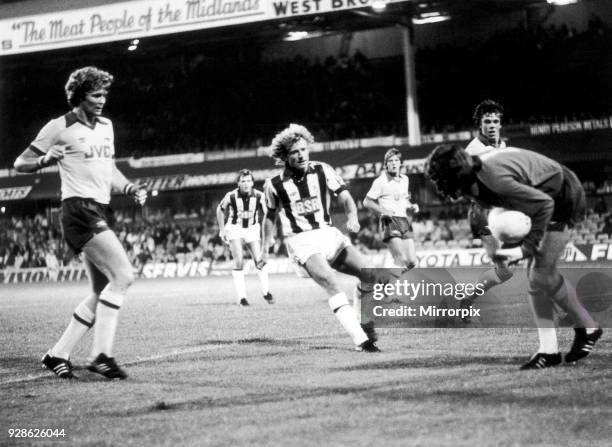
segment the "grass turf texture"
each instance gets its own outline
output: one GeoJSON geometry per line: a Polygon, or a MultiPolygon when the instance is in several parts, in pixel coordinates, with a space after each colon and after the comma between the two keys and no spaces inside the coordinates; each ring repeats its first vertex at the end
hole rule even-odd
{"type": "MultiPolygon", "coordinates": [[[[250,308],[240,308],[235,302],[231,277],[218,278],[138,281],[132,288],[121,313],[115,355],[131,376],[125,381],[108,381],[83,369],[91,342],[90,333],[72,355],[80,381],[63,381],[40,369],[40,358],[63,331],[75,306],[87,292],[87,283],[0,285],[0,336],[3,341],[0,362],[0,390],[3,404],[0,410],[0,445],[322,445],[609,445],[612,429],[612,377],[609,330],[598,344],[593,354],[580,364],[541,371],[518,372],[518,368],[537,348],[536,329],[380,329],[381,354],[354,353],[351,342],[331,314],[324,292],[311,281],[283,275],[271,277],[272,291],[278,303],[270,306],[261,298],[255,276],[247,278],[250,308]],[[19,440],[8,437],[8,428],[64,428],[65,438],[19,440]]],[[[514,284],[496,292],[508,308],[527,310],[527,298],[514,284]]],[[[559,331],[562,351],[568,351],[573,331],[566,328],[559,331]]],[[[345,279],[345,290],[352,292],[353,280],[345,279]]]]}

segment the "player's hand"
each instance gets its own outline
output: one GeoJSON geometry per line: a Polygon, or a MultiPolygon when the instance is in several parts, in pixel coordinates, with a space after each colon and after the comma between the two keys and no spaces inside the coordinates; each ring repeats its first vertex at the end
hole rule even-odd
{"type": "Polygon", "coordinates": [[[227,233],[226,233],[225,229],[221,229],[219,232],[219,236],[224,243],[229,244],[229,241],[227,237],[227,233]]]}
{"type": "Polygon", "coordinates": [[[520,246],[512,248],[502,248],[496,250],[493,256],[493,261],[505,261],[509,263],[517,262],[525,258],[525,254],[520,246]]]}
{"type": "Polygon", "coordinates": [[[419,204],[413,203],[408,206],[408,207],[414,214],[418,214],[420,210],[419,204]]]}
{"type": "Polygon", "coordinates": [[[357,217],[353,217],[349,216],[346,225],[347,230],[352,233],[357,233],[360,229],[360,225],[358,220],[357,217]]]}
{"type": "Polygon", "coordinates": [[[64,145],[53,145],[44,156],[40,156],[38,164],[39,163],[40,167],[44,167],[56,164],[56,163],[64,158],[66,146],[64,145]]]}
{"type": "Polygon", "coordinates": [[[135,184],[131,183],[125,186],[125,193],[130,196],[131,196],[134,201],[141,206],[145,204],[147,197],[147,192],[145,188],[135,184]]]}

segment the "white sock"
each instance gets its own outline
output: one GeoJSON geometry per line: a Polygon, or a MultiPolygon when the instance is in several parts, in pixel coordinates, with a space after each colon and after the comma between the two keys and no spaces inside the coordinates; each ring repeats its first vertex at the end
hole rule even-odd
{"type": "Polygon", "coordinates": [[[246,297],[246,289],[244,277],[244,270],[237,270],[232,270],[232,274],[236,292],[239,300],[246,297]]]}
{"type": "Polygon", "coordinates": [[[345,330],[347,331],[356,346],[358,346],[369,339],[361,327],[354,310],[349,303],[345,293],[342,292],[329,298],[329,304],[336,317],[345,330]]]}
{"type": "Polygon", "coordinates": [[[58,357],[64,359],[69,359],[71,352],[79,341],[94,324],[95,314],[87,307],[86,302],[92,298],[88,296],[76,307],[68,326],[56,344],[48,353],[53,357],[58,357]]]}
{"type": "Polygon", "coordinates": [[[268,272],[267,265],[265,265],[260,269],[256,269],[257,275],[259,279],[262,293],[265,297],[269,292],[269,277],[268,272]]]}
{"type": "Polygon", "coordinates": [[[100,295],[96,310],[96,323],[94,329],[94,337],[92,351],[92,357],[95,358],[99,353],[103,353],[112,358],[112,351],[118,320],[119,309],[123,303],[124,295],[110,290],[108,285],[100,295]]]}
{"type": "MultiPolygon", "coordinates": [[[[538,333],[540,345],[538,351],[539,353],[552,354],[558,353],[559,351],[557,336],[555,327],[542,327],[538,327],[538,333]]],[[[552,321],[550,321],[550,325],[552,326],[552,321]]]]}

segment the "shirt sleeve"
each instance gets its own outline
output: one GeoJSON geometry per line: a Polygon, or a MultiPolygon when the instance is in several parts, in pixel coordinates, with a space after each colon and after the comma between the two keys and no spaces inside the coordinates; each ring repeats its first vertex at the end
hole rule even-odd
{"type": "Polygon", "coordinates": [[[369,191],[367,192],[366,197],[372,200],[378,200],[382,194],[381,195],[380,176],[373,181],[373,182],[369,191]]]}
{"type": "Polygon", "coordinates": [[[274,189],[271,179],[265,179],[264,188],[264,192],[265,200],[263,201],[264,205],[267,209],[274,210],[277,208],[278,198],[274,189]]]}
{"type": "Polygon", "coordinates": [[[222,200],[220,201],[219,206],[224,212],[227,208],[229,204],[230,200],[231,191],[227,193],[226,193],[222,200]]]}
{"type": "Polygon", "coordinates": [[[321,163],[325,177],[327,187],[331,191],[336,195],[340,194],[343,190],[347,189],[346,185],[343,179],[336,172],[332,167],[325,163],[321,163]]]}
{"type": "Polygon", "coordinates": [[[36,152],[41,154],[46,154],[53,145],[57,144],[60,134],[65,127],[61,124],[61,120],[56,119],[48,122],[39,132],[35,139],[30,143],[30,148],[36,152]]]}

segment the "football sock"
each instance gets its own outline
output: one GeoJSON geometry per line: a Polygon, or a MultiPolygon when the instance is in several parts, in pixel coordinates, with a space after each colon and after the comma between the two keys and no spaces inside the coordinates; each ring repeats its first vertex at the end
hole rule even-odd
{"type": "Polygon", "coordinates": [[[246,289],[244,277],[244,270],[240,269],[241,270],[233,269],[232,272],[233,280],[238,299],[239,300],[242,298],[246,298],[246,289]]]}
{"type": "Polygon", "coordinates": [[[110,284],[101,292],[96,311],[96,324],[94,328],[94,337],[92,351],[92,357],[95,358],[99,353],[103,353],[112,358],[112,349],[118,321],[119,310],[124,301],[124,295],[110,290],[110,284]]]}
{"type": "Polygon", "coordinates": [[[508,280],[513,276],[513,272],[506,266],[496,266],[495,268],[489,269],[482,273],[479,278],[477,282],[483,285],[484,292],[497,285],[501,284],[508,280]]]}
{"type": "Polygon", "coordinates": [[[341,292],[329,298],[329,305],[337,319],[353,340],[354,344],[358,346],[369,339],[361,327],[354,309],[350,305],[347,297],[345,293],[341,292]]]}
{"type": "Polygon", "coordinates": [[[558,353],[559,351],[555,324],[553,320],[553,304],[548,294],[538,291],[530,290],[528,293],[538,333],[540,347],[537,352],[549,354],[558,353]]]}
{"type": "Polygon", "coordinates": [[[87,302],[92,300],[92,296],[88,296],[76,307],[69,324],[60,338],[53,348],[48,353],[53,357],[58,357],[64,359],[69,359],[71,352],[79,341],[93,325],[95,320],[95,313],[87,307],[87,302]]]}
{"type": "Polygon", "coordinates": [[[558,285],[553,291],[552,296],[553,302],[566,311],[575,322],[575,327],[590,328],[596,327],[598,326],[589,313],[582,305],[577,297],[575,289],[572,284],[568,282],[565,278],[561,276],[558,285]]]}
{"type": "Polygon", "coordinates": [[[557,339],[556,328],[552,327],[538,327],[538,333],[540,346],[539,347],[538,352],[548,354],[554,354],[559,352],[558,341],[557,339]]]}
{"type": "Polygon", "coordinates": [[[367,312],[362,312],[362,300],[372,294],[372,285],[362,283],[357,285],[353,298],[353,307],[354,311],[357,316],[358,320],[363,324],[369,323],[370,319],[367,312]]]}
{"type": "Polygon", "coordinates": [[[269,292],[269,277],[268,272],[267,265],[262,266],[264,267],[258,268],[256,269],[257,275],[259,279],[262,293],[263,295],[267,295],[269,292]]]}

